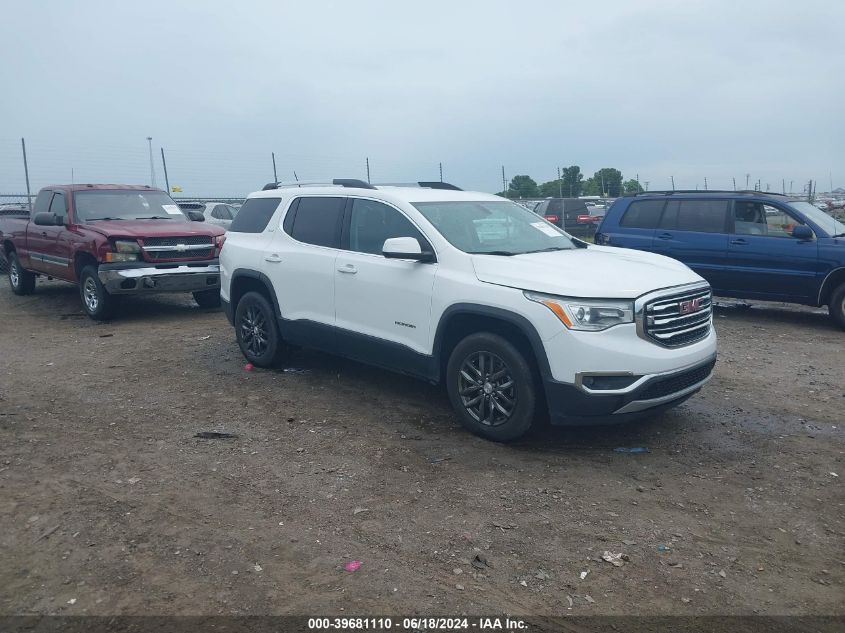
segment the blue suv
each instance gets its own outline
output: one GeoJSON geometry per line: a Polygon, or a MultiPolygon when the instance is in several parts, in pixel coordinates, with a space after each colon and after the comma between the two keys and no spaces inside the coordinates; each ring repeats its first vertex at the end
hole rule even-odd
{"type": "Polygon", "coordinates": [[[778,194],[757,192],[711,191],[671,191],[667,192],[647,192],[618,199],[608,211],[595,236],[595,243],[650,251],[680,260],[708,281],[717,295],[741,298],[789,302],[815,306],[828,305],[831,317],[845,330],[845,225],[806,201],[796,201],[778,194]]]}

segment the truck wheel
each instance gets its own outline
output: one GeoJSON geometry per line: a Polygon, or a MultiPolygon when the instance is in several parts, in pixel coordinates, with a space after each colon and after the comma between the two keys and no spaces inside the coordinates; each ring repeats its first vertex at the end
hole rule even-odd
{"type": "Polygon", "coordinates": [[[834,289],[831,295],[828,306],[830,315],[837,324],[843,329],[845,329],[845,284],[842,284],[834,289]]]}
{"type": "Polygon", "coordinates": [[[214,290],[197,291],[193,292],[193,297],[197,304],[202,308],[215,308],[220,307],[221,304],[220,289],[212,289],[214,290]]]}
{"type": "Polygon", "coordinates": [[[83,268],[80,275],[80,294],[82,301],[83,307],[88,316],[95,320],[105,320],[111,317],[116,302],[115,297],[109,294],[100,281],[98,276],[96,267],[90,265],[83,268]]]}
{"type": "Polygon", "coordinates": [[[483,332],[467,336],[455,347],[448,362],[446,376],[448,393],[452,404],[463,425],[470,431],[487,439],[504,442],[516,439],[528,432],[533,424],[537,400],[535,378],[528,361],[516,347],[499,335],[483,332]]]}
{"type": "Polygon", "coordinates": [[[284,346],[277,324],[274,309],[268,300],[261,294],[257,292],[247,292],[239,301],[236,308],[234,322],[238,344],[245,358],[254,365],[262,367],[269,367],[275,365],[280,359],[284,351],[284,346]]]}
{"type": "Polygon", "coordinates": [[[35,275],[22,267],[17,255],[14,251],[9,254],[9,271],[8,273],[10,285],[13,292],[18,295],[28,295],[33,293],[35,286],[35,275]]]}

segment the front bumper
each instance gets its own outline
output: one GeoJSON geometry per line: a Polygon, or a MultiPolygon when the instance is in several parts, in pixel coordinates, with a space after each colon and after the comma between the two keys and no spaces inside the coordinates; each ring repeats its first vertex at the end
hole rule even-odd
{"type": "Polygon", "coordinates": [[[218,259],[201,262],[172,265],[152,266],[144,262],[133,263],[101,264],[98,269],[98,275],[101,282],[110,294],[136,294],[162,292],[189,292],[220,289],[220,268],[218,259]]]}
{"type": "Polygon", "coordinates": [[[716,360],[714,356],[704,362],[672,371],[638,377],[632,384],[622,389],[612,390],[592,390],[584,387],[580,381],[576,384],[562,383],[549,378],[545,382],[546,397],[552,424],[562,425],[612,424],[626,422],[652,415],[678,405],[693,395],[710,380],[716,360]]]}

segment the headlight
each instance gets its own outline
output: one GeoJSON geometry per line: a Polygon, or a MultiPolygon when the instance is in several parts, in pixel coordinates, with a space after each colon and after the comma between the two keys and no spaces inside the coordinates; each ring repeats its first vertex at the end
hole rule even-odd
{"type": "Polygon", "coordinates": [[[140,247],[136,241],[120,240],[114,241],[114,252],[106,253],[106,262],[116,262],[137,261],[140,257],[140,247]]]}
{"type": "Polygon", "coordinates": [[[628,301],[580,299],[559,297],[526,291],[524,294],[527,299],[542,304],[551,310],[567,328],[575,330],[594,331],[604,330],[616,325],[634,322],[634,315],[633,302],[628,301]]]}

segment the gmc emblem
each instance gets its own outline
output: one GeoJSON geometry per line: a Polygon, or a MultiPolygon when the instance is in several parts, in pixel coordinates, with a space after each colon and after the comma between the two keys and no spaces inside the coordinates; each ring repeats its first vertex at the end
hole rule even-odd
{"type": "Polygon", "coordinates": [[[701,297],[686,301],[679,302],[679,309],[680,315],[686,315],[694,313],[700,311],[702,307],[701,305],[702,301],[701,297]]]}

